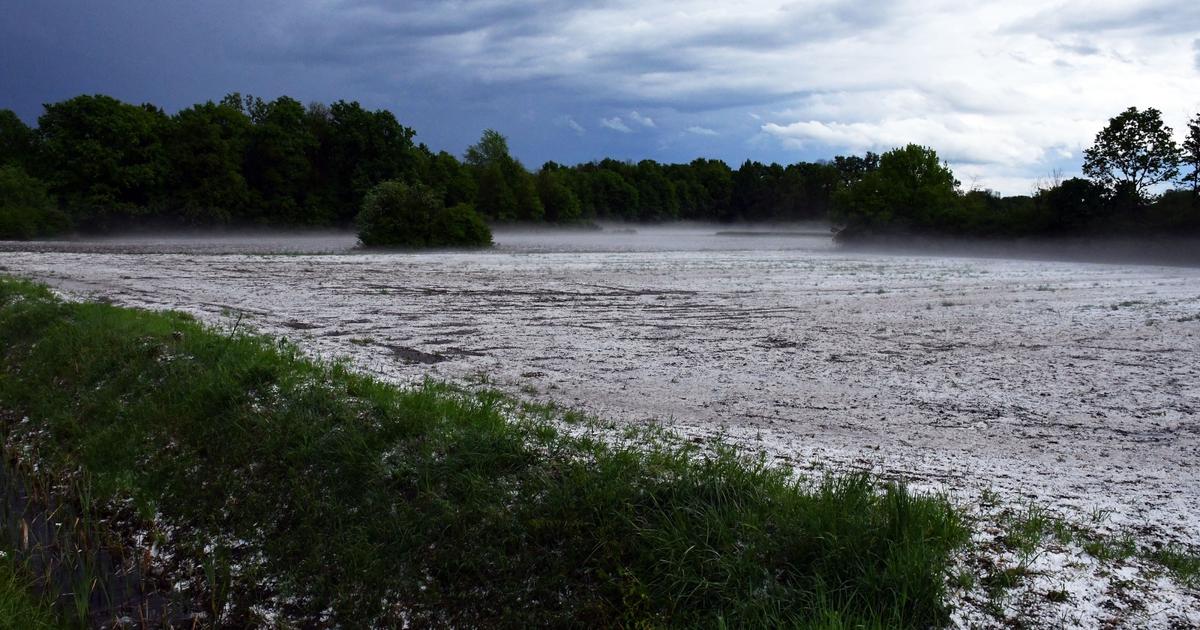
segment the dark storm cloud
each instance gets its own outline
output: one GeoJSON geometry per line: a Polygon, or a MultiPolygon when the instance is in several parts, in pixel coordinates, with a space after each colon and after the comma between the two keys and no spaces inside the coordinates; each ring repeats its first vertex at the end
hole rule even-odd
{"type": "Polygon", "coordinates": [[[42,103],[101,91],[131,102],[153,102],[173,110],[235,91],[271,98],[285,93],[304,101],[358,100],[366,106],[391,109],[431,147],[459,153],[488,126],[508,134],[514,152],[532,166],[549,159],[568,162],[604,157],[689,160],[697,155],[739,161],[816,159],[913,140],[937,146],[953,162],[978,166],[992,187],[1012,190],[1064,163],[1075,170],[1079,151],[1107,116],[1124,108],[1131,92],[1169,112],[1194,106],[1194,97],[1171,92],[1200,70],[1200,3],[1181,1],[1140,2],[1066,0],[1049,10],[1041,0],[1015,0],[1005,4],[928,0],[846,2],[835,0],[680,0],[675,2],[546,0],[297,0],[101,3],[83,0],[12,2],[0,24],[0,105],[31,121],[42,103]],[[1186,80],[1166,68],[1165,59],[1184,60],[1186,80]]]}

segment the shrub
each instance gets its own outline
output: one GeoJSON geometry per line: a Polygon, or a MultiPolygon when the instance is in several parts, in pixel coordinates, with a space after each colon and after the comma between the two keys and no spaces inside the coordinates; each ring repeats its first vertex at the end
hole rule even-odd
{"type": "Polygon", "coordinates": [[[440,198],[428,187],[422,184],[409,185],[398,181],[388,181],[380,184],[368,192],[357,220],[360,240],[364,246],[438,247],[451,246],[459,247],[486,246],[492,243],[491,231],[473,207],[465,203],[447,209],[440,198]]]}
{"type": "Polygon", "coordinates": [[[0,240],[24,240],[63,233],[70,227],[67,217],[55,205],[41,181],[25,173],[20,167],[9,165],[0,168],[0,240]]]}

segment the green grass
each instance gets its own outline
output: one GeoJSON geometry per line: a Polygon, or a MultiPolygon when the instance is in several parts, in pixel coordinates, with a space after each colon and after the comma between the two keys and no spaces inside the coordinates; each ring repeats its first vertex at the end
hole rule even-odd
{"type": "Polygon", "coordinates": [[[1148,558],[1165,568],[1182,584],[1193,588],[1200,585],[1200,554],[1181,546],[1175,545],[1160,548],[1148,553],[1148,558]]]}
{"type": "Polygon", "coordinates": [[[63,303],[35,284],[0,279],[0,405],[5,442],[23,469],[56,478],[56,487],[73,487],[102,523],[104,506],[133,505],[139,526],[157,536],[196,581],[191,596],[230,626],[257,625],[256,603],[278,601],[281,618],[296,626],[476,625],[513,627],[535,625],[671,626],[930,627],[948,622],[945,592],[952,554],[968,541],[969,530],[946,500],[856,474],[808,481],[727,448],[704,449],[663,435],[573,430],[570,436],[548,414],[520,413],[521,405],[496,393],[468,394],[436,383],[404,390],[333,365],[307,361],[292,347],[263,337],[210,330],[181,314],[144,312],[98,304],[63,303]]]}
{"type": "Polygon", "coordinates": [[[24,568],[7,550],[0,550],[0,629],[10,629],[45,630],[69,627],[56,616],[46,601],[32,595],[30,591],[33,581],[24,568]]]}

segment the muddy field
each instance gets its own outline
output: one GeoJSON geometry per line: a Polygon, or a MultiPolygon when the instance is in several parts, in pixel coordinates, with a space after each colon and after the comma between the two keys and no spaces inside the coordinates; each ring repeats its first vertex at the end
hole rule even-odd
{"type": "Polygon", "coordinates": [[[573,406],[617,422],[664,424],[691,438],[718,434],[802,467],[864,468],[946,490],[968,502],[992,490],[1008,500],[1029,500],[1083,519],[1096,517],[1152,540],[1200,541],[1200,268],[848,253],[803,230],[772,236],[698,228],[580,233],[499,233],[497,250],[487,252],[367,253],[355,252],[353,235],[206,239],[132,239],[0,247],[0,271],[43,280],[70,295],[105,298],[124,305],[183,310],[227,328],[235,323],[294,340],[315,355],[349,358],[355,365],[399,382],[427,377],[499,387],[519,396],[573,406]]]}

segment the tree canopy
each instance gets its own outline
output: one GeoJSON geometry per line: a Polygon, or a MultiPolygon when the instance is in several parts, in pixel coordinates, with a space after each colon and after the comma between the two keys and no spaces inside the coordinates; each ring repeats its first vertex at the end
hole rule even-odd
{"type": "Polygon", "coordinates": [[[1193,193],[1200,194],[1200,112],[1188,122],[1188,132],[1182,146],[1182,157],[1181,162],[1191,171],[1184,174],[1182,181],[1191,185],[1193,193]]]}
{"type": "Polygon", "coordinates": [[[447,208],[435,190],[423,184],[406,184],[400,181],[387,181],[376,186],[367,193],[357,220],[360,241],[367,247],[473,247],[490,245],[492,241],[491,231],[481,217],[466,203],[447,208]]]}
{"type": "Polygon", "coordinates": [[[910,145],[879,154],[836,156],[829,160],[778,164],[747,159],[735,168],[718,159],[699,158],[683,164],[605,159],[569,166],[548,162],[533,173],[511,154],[507,137],[490,128],[459,157],[415,143],[415,132],[386,110],[368,110],[356,102],[308,103],[284,96],[269,100],[235,93],[168,114],[152,104],[134,105],[104,95],[83,95],[47,106],[33,129],[9,110],[0,110],[0,166],[16,166],[8,177],[22,188],[44,190],[59,220],[46,223],[88,231],[135,227],[262,225],[297,227],[353,225],[369,192],[384,181],[418,186],[448,211],[466,203],[491,223],[528,222],[564,224],[604,221],[790,221],[832,219],[847,228],[842,235],[894,231],[1001,236],[1111,231],[1192,229],[1200,220],[1200,114],[1191,120],[1180,152],[1157,110],[1130,108],[1112,119],[1088,150],[1083,168],[1089,179],[1059,181],[1032,194],[1004,197],[985,190],[960,191],[952,173],[932,148],[910,145]],[[1163,189],[1179,173],[1191,191],[1184,196],[1163,189]]]}
{"type": "Polygon", "coordinates": [[[1160,184],[1170,182],[1177,176],[1180,156],[1170,128],[1163,123],[1159,110],[1152,108],[1140,111],[1135,107],[1131,107],[1110,120],[1109,124],[1097,134],[1093,145],[1085,151],[1083,172],[1115,193],[1131,194],[1136,200],[1145,200],[1148,189],[1160,184]]]}

